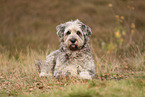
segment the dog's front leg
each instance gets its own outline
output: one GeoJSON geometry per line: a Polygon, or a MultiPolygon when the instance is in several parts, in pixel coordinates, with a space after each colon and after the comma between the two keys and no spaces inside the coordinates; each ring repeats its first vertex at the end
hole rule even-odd
{"type": "Polygon", "coordinates": [[[92,79],[92,78],[88,71],[82,71],[81,73],[80,71],[79,78],[86,79],[92,79]]]}
{"type": "Polygon", "coordinates": [[[48,66],[45,60],[41,61],[35,60],[35,64],[36,68],[40,74],[39,73],[40,78],[42,76],[48,76],[47,70],[48,72],[48,66]]]}
{"type": "Polygon", "coordinates": [[[53,76],[54,70],[54,68],[56,64],[56,58],[58,54],[59,51],[57,51],[59,50],[55,51],[51,53],[46,57],[46,61],[45,61],[43,66],[41,70],[41,72],[39,76],[41,77],[42,76],[49,76],[49,77],[53,76]]]}

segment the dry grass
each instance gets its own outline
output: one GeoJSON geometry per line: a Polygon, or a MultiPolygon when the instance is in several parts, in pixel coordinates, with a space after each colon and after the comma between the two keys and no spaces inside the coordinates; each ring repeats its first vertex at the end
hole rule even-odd
{"type": "MultiPolygon", "coordinates": [[[[112,95],[122,96],[126,97],[135,95],[139,95],[141,97],[145,95],[143,92],[144,90],[145,81],[144,79],[145,75],[144,70],[145,66],[144,63],[145,59],[142,59],[143,55],[136,56],[132,62],[132,63],[136,63],[137,59],[140,64],[132,64],[131,67],[135,67],[133,69],[129,67],[130,61],[126,61],[125,65],[115,59],[109,58],[109,60],[107,56],[100,59],[98,60],[96,64],[97,68],[97,73],[96,77],[92,80],[83,80],[75,78],[59,80],[46,78],[40,78],[38,72],[35,67],[34,64],[34,60],[37,59],[43,60],[45,57],[49,52],[50,51],[44,52],[39,52],[39,53],[34,51],[28,50],[27,54],[22,53],[18,54],[19,58],[17,59],[14,57],[9,58],[9,54],[5,53],[0,55],[1,60],[0,61],[0,72],[1,70],[0,77],[0,87],[1,93],[0,91],[1,96],[24,96],[28,97],[32,96],[33,97],[37,96],[44,97],[49,95],[52,97],[58,96],[63,97],[61,96],[68,97],[85,97],[83,96],[89,97],[98,96],[102,97],[106,95],[111,95],[108,97],[112,97],[112,95]],[[115,80],[120,80],[118,81],[113,81],[115,80]],[[121,92],[123,94],[118,94],[121,92]]],[[[130,59],[125,59],[128,60],[130,59]]]]}
{"type": "Polygon", "coordinates": [[[144,37],[145,33],[145,20],[144,16],[145,2],[141,0],[139,1],[122,0],[118,1],[114,0],[106,1],[108,0],[81,0],[77,1],[67,0],[67,2],[64,0],[26,0],[22,1],[18,0],[12,1],[1,0],[0,3],[0,68],[0,96],[9,96],[13,97],[17,96],[28,97],[43,97],[47,96],[54,97],[97,97],[95,96],[104,97],[123,97],[145,97],[145,86],[145,50],[144,45],[145,41],[144,37]],[[59,24],[67,21],[71,19],[75,19],[78,18],[83,22],[91,27],[93,34],[90,41],[91,47],[93,54],[96,66],[96,70],[97,76],[92,80],[83,80],[75,78],[59,80],[39,77],[34,65],[34,60],[41,59],[39,60],[44,60],[46,56],[52,51],[59,48],[59,39],[55,37],[57,37],[55,27],[59,24]]]}

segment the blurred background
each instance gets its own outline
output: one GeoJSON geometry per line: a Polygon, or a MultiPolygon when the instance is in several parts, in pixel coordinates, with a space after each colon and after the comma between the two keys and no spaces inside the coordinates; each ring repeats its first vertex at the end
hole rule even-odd
{"type": "Polygon", "coordinates": [[[144,48],[145,42],[145,1],[143,0],[85,0],[0,0],[0,53],[8,52],[10,56],[15,56],[21,52],[25,52],[29,49],[33,50],[38,51],[54,50],[59,48],[59,39],[56,33],[56,26],[67,21],[72,20],[78,19],[87,25],[91,28],[93,33],[91,37],[90,43],[93,53],[97,54],[97,56],[101,56],[105,54],[114,54],[117,56],[123,56],[138,50],[142,53],[144,53],[145,47],[144,48]]]}

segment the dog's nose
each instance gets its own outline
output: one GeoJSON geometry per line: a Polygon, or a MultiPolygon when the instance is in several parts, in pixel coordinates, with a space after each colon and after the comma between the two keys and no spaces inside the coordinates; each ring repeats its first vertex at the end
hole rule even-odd
{"type": "Polygon", "coordinates": [[[70,41],[73,43],[77,42],[76,41],[75,37],[74,39],[73,37],[70,41]]]}

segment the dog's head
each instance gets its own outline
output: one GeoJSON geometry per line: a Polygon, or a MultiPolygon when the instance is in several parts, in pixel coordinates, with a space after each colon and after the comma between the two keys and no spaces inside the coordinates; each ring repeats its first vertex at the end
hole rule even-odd
{"type": "Polygon", "coordinates": [[[69,21],[63,24],[61,24],[56,27],[57,29],[57,33],[59,37],[61,42],[63,42],[66,47],[70,50],[75,51],[80,49],[84,47],[83,46],[89,41],[89,38],[92,33],[90,28],[86,25],[81,22],[77,19],[78,20],[73,21],[69,21]]]}

